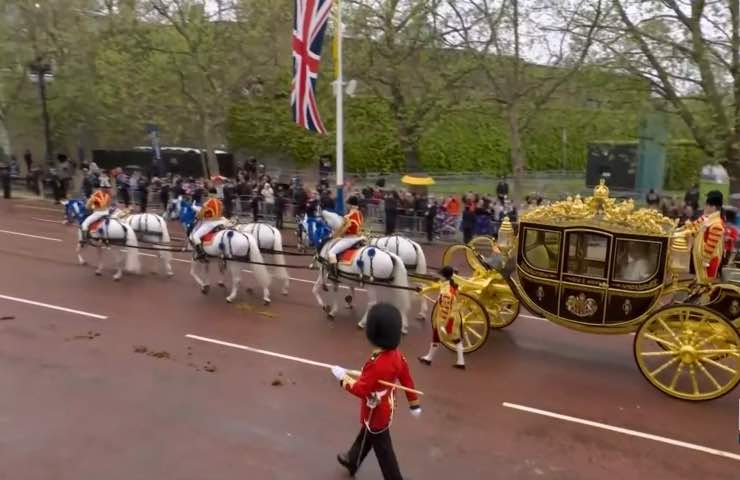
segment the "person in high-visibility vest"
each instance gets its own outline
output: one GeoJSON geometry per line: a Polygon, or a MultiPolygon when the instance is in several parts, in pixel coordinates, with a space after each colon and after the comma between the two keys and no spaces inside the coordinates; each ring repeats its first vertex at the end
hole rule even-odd
{"type": "Polygon", "coordinates": [[[723,240],[725,227],[721,214],[723,201],[723,196],[721,192],[714,190],[707,194],[704,213],[698,220],[686,224],[686,231],[688,235],[694,237],[692,252],[693,263],[698,282],[704,284],[710,283],[718,277],[724,251],[724,244],[723,240]]]}
{"type": "Polygon", "coordinates": [[[433,310],[437,313],[432,318],[432,328],[433,336],[429,351],[426,355],[418,357],[418,360],[425,365],[431,365],[433,359],[439,347],[440,341],[439,330],[444,329],[445,334],[450,337],[454,341],[456,348],[457,360],[453,367],[465,370],[465,364],[460,322],[455,311],[455,304],[458,294],[458,286],[453,279],[454,271],[451,266],[444,266],[440,272],[441,276],[445,279],[440,288],[440,293],[438,299],[438,308],[433,310]]]}
{"type": "Polygon", "coordinates": [[[343,225],[334,233],[334,237],[342,237],[329,249],[328,256],[330,264],[337,265],[337,256],[346,250],[365,240],[365,237],[361,235],[364,219],[362,214],[359,209],[359,202],[356,196],[350,196],[347,201],[350,210],[344,217],[343,225]]]}

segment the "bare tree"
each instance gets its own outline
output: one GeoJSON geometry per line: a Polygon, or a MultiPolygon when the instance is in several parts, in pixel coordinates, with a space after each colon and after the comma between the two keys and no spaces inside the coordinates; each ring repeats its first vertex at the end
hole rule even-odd
{"type": "Polygon", "coordinates": [[[470,65],[462,56],[444,50],[443,33],[439,27],[438,21],[444,2],[440,0],[349,0],[348,14],[346,67],[350,74],[366,82],[373,93],[386,102],[395,122],[400,146],[404,156],[406,170],[412,172],[420,170],[419,155],[419,143],[425,125],[437,119],[452,107],[462,97],[462,92],[457,88],[470,70],[470,65]]]}
{"type": "Polygon", "coordinates": [[[478,74],[472,77],[472,81],[487,86],[482,98],[498,103],[509,134],[511,164],[515,183],[515,192],[519,191],[520,180],[527,166],[524,138],[533,121],[542,110],[584,65],[602,19],[602,2],[544,0],[524,2],[517,0],[447,0],[448,11],[444,19],[446,42],[452,47],[465,50],[476,62],[478,74]]]}
{"type": "Polygon", "coordinates": [[[604,23],[605,34],[599,41],[596,60],[615,69],[639,76],[649,82],[655,95],[663,99],[666,106],[683,120],[697,144],[711,161],[724,163],[728,168],[735,192],[740,188],[740,1],[699,0],[685,1],[663,0],[640,1],[636,0],[612,0],[608,19],[604,23]]]}

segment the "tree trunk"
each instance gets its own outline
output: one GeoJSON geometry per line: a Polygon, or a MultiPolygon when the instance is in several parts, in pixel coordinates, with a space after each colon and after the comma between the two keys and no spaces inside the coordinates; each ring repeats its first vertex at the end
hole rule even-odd
{"type": "MultiPolygon", "coordinates": [[[[726,155],[727,159],[726,166],[727,171],[730,178],[730,193],[740,192],[740,139],[739,138],[732,142],[728,142],[726,149],[726,155]]],[[[740,133],[739,131],[735,136],[740,137],[740,133]]],[[[725,199],[725,203],[729,203],[729,199],[725,199]]]]}
{"type": "Polygon", "coordinates": [[[402,132],[401,147],[403,152],[405,164],[405,173],[421,173],[421,168],[419,158],[418,145],[414,135],[407,132],[404,135],[402,132]]]}
{"type": "Polygon", "coordinates": [[[209,120],[206,118],[202,119],[203,140],[205,155],[203,155],[204,173],[206,177],[214,176],[220,174],[218,163],[211,140],[211,128],[209,120]]]}
{"type": "Polygon", "coordinates": [[[524,173],[526,166],[526,154],[523,148],[518,115],[517,110],[515,106],[511,106],[506,109],[507,121],[509,131],[510,151],[510,156],[513,178],[513,188],[510,197],[520,199],[522,192],[522,182],[524,173]]]}

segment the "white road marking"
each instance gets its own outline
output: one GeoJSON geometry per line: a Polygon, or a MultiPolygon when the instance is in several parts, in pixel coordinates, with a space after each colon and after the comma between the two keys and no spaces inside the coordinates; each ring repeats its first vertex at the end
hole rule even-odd
{"type": "Polygon", "coordinates": [[[108,318],[107,316],[92,313],[44,303],[21,298],[4,295],[0,294],[0,299],[37,306],[54,310],[66,312],[88,317],[104,320],[108,318]]]}
{"type": "Polygon", "coordinates": [[[3,233],[7,234],[20,236],[27,237],[44,240],[58,242],[62,242],[63,240],[56,238],[34,235],[24,233],[5,230],[0,230],[0,233],[3,233]]]}
{"type": "Polygon", "coordinates": [[[58,213],[63,213],[63,211],[61,208],[39,207],[40,206],[23,205],[19,204],[17,205],[13,205],[16,207],[23,208],[40,210],[57,212],[58,213]]]}
{"type": "Polygon", "coordinates": [[[705,453],[730,459],[740,461],[740,455],[733,453],[682,441],[629,429],[601,423],[539,409],[511,403],[503,402],[503,406],[509,408],[570,422],[610,431],[680,447],[705,453]]]}
{"type": "Polygon", "coordinates": [[[185,337],[192,339],[238,349],[260,354],[307,364],[319,367],[331,369],[332,365],[307,359],[256,348],[243,345],[195,335],[190,334],[186,334],[185,337]]]}
{"type": "Polygon", "coordinates": [[[65,224],[65,222],[63,221],[46,219],[34,217],[31,217],[32,220],[40,221],[44,222],[60,224],[65,224]]]}

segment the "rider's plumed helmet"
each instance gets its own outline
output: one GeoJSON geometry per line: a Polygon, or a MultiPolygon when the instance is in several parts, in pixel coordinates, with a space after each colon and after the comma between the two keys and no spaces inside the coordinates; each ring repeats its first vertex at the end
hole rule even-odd
{"type": "Polygon", "coordinates": [[[391,350],[397,348],[400,342],[402,325],[401,315],[398,309],[394,306],[388,303],[377,303],[369,310],[366,327],[366,335],[369,341],[374,345],[385,350],[391,350]]]}
{"type": "Polygon", "coordinates": [[[97,190],[92,194],[87,203],[87,208],[94,210],[106,209],[110,206],[111,198],[109,194],[101,190],[97,190]]]}
{"type": "Polygon", "coordinates": [[[199,215],[204,219],[215,219],[219,218],[223,216],[223,204],[219,199],[215,198],[209,198],[203,205],[200,211],[199,210],[199,215]]]}

